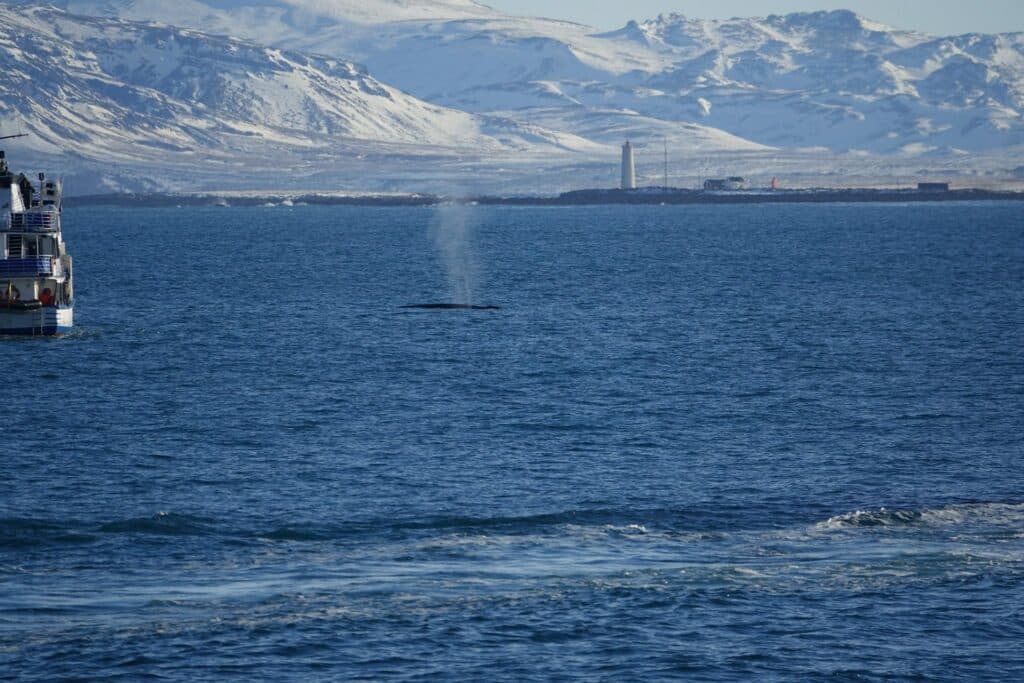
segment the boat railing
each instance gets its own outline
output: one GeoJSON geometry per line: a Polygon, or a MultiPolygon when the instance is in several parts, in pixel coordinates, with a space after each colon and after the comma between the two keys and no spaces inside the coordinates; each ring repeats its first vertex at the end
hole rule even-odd
{"type": "Polygon", "coordinates": [[[58,230],[60,225],[59,216],[55,211],[43,211],[41,212],[10,213],[8,220],[8,230],[19,230],[27,232],[54,232],[58,230]]]}
{"type": "Polygon", "coordinates": [[[50,277],[54,275],[54,259],[50,256],[39,256],[37,257],[17,258],[0,260],[0,278],[23,277],[50,277]]]}

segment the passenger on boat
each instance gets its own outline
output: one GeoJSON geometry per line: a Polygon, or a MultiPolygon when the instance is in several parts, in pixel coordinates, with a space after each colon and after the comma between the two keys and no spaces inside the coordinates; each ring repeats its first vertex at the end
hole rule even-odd
{"type": "Polygon", "coordinates": [[[50,306],[54,305],[55,299],[53,294],[50,288],[44,288],[40,294],[39,299],[40,303],[44,306],[50,306]]]}

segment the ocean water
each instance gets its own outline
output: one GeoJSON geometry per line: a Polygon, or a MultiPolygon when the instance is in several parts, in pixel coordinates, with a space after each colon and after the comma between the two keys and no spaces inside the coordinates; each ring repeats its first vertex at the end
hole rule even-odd
{"type": "Polygon", "coordinates": [[[137,210],[101,207],[66,211],[65,230],[77,267],[76,333],[60,340],[0,340],[4,421],[0,425],[0,680],[299,681],[326,680],[463,681],[1007,681],[1024,679],[1024,225],[1021,204],[978,205],[367,209],[325,207],[137,210]],[[452,301],[454,297],[500,311],[409,311],[403,304],[452,301]]]}

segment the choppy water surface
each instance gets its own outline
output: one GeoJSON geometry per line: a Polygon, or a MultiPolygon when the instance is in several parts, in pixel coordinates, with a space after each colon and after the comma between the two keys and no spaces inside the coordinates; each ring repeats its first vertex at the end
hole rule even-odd
{"type": "Polygon", "coordinates": [[[0,484],[0,678],[11,680],[651,680],[1006,681],[1024,678],[1024,226],[1020,204],[951,206],[816,206],[542,209],[289,209],[69,210],[65,219],[78,277],[77,332],[67,340],[0,340],[4,368],[0,484]],[[450,291],[501,311],[409,311],[403,304],[449,301],[450,291]]]}

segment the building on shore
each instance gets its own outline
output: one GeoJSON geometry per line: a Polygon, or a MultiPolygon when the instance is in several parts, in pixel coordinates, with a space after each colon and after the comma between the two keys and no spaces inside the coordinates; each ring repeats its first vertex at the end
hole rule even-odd
{"type": "Polygon", "coordinates": [[[628,140],[623,146],[622,151],[621,174],[621,189],[625,191],[633,190],[637,189],[636,177],[634,147],[628,140]]]}
{"type": "Polygon", "coordinates": [[[745,178],[736,176],[720,179],[709,179],[704,182],[703,189],[706,191],[738,191],[746,189],[747,184],[745,178]]]}

